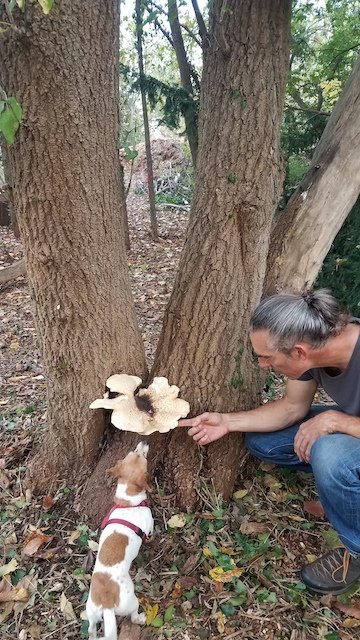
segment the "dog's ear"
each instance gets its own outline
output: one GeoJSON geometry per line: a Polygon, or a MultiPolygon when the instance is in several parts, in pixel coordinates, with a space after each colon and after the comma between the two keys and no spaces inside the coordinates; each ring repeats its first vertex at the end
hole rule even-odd
{"type": "Polygon", "coordinates": [[[122,462],[118,462],[114,467],[107,469],[106,468],[106,473],[111,476],[117,479],[119,479],[122,475],[123,468],[122,467],[122,462]]]}
{"type": "Polygon", "coordinates": [[[147,471],[144,475],[144,489],[148,492],[150,493],[153,492],[153,486],[151,482],[150,476],[148,472],[147,471]]]}

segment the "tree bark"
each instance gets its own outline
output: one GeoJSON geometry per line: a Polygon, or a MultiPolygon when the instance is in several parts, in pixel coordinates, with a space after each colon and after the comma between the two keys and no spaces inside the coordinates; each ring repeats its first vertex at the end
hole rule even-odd
{"type": "MultiPolygon", "coordinates": [[[[248,0],[243,2],[214,0],[210,17],[210,45],[205,54],[201,99],[197,177],[191,220],[173,292],[168,306],[152,373],[166,376],[180,387],[183,395],[191,404],[191,415],[206,410],[228,411],[253,408],[260,400],[261,387],[258,367],[254,364],[248,336],[250,314],[261,298],[272,219],[281,192],[283,169],[280,151],[279,132],[287,74],[290,15],[290,0],[279,0],[269,3],[248,0]]],[[[167,463],[182,507],[192,506],[195,496],[195,472],[201,468],[198,451],[184,430],[177,429],[172,435],[167,463]]],[[[208,447],[206,465],[218,488],[227,496],[231,493],[241,457],[241,438],[234,436],[225,438],[208,447]]]]}
{"type": "Polygon", "coordinates": [[[135,5],[136,21],[137,43],[138,60],[140,83],[140,89],[142,104],[146,157],[147,171],[148,193],[150,212],[151,234],[154,240],[158,239],[157,217],[156,216],[153,167],[151,151],[150,134],[148,114],[144,81],[145,76],[144,69],[142,41],[143,23],[143,10],[141,4],[141,0],[136,0],[135,5]]]}
{"type": "MultiPolygon", "coordinates": [[[[191,98],[193,97],[192,74],[191,66],[189,63],[184,44],[179,20],[178,11],[177,0],[168,0],[168,16],[172,37],[173,44],[178,64],[182,89],[183,88],[191,98]]],[[[198,145],[197,116],[195,109],[195,104],[190,101],[188,106],[184,112],[185,127],[190,149],[194,169],[196,168],[198,145]]]]}
{"type": "Polygon", "coordinates": [[[360,132],[359,128],[360,116],[360,57],[330,117],[316,150],[310,167],[285,209],[279,216],[272,232],[264,291],[269,294],[282,289],[297,290],[312,285],[318,273],[335,237],[356,201],[360,191],[360,132]]]}
{"type": "Polygon", "coordinates": [[[37,3],[28,3],[26,15],[17,9],[13,13],[17,28],[3,34],[0,44],[1,83],[8,95],[14,95],[22,106],[24,119],[15,141],[8,149],[14,185],[13,196],[26,259],[28,279],[34,301],[37,329],[46,371],[48,400],[48,428],[46,437],[29,468],[27,480],[36,490],[48,492],[57,479],[71,481],[81,468],[88,469],[98,456],[100,442],[105,426],[103,411],[89,411],[89,403],[103,393],[105,379],[114,372],[145,374],[145,360],[131,295],[126,263],[121,213],[122,207],[118,151],[118,62],[119,4],[117,0],[61,0],[46,17],[37,3]]]}

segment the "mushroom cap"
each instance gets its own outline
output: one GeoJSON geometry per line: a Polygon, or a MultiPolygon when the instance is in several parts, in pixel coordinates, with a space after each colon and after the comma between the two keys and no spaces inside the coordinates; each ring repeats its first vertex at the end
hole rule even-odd
{"type": "Polygon", "coordinates": [[[135,391],[141,382],[140,377],[123,374],[115,374],[106,380],[106,385],[110,390],[121,394],[120,396],[110,399],[105,395],[103,399],[95,400],[89,408],[104,408],[112,410],[111,421],[117,429],[148,435],[156,431],[164,433],[178,426],[178,420],[182,417],[186,417],[190,410],[190,404],[182,399],[178,398],[179,388],[174,385],[169,385],[167,378],[163,377],[155,377],[149,387],[140,389],[137,395],[140,399],[142,397],[147,400],[141,409],[136,401],[135,391]]]}
{"type": "Polygon", "coordinates": [[[112,392],[122,393],[126,395],[130,394],[134,394],[137,387],[141,384],[142,380],[140,377],[126,374],[114,374],[107,379],[106,383],[106,387],[112,392]]]}

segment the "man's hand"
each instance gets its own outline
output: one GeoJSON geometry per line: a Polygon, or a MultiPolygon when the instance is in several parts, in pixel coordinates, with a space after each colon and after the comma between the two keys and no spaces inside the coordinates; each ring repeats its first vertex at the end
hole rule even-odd
{"type": "Polygon", "coordinates": [[[313,443],[321,436],[337,432],[347,433],[346,425],[354,420],[354,418],[336,410],[327,410],[301,424],[294,440],[294,450],[300,460],[309,463],[310,461],[310,454],[313,443]]]}
{"type": "Polygon", "coordinates": [[[201,445],[206,445],[220,438],[229,433],[229,429],[223,414],[214,412],[212,413],[205,413],[193,418],[179,420],[179,426],[186,427],[190,426],[188,434],[193,437],[194,441],[199,443],[201,445]]]}

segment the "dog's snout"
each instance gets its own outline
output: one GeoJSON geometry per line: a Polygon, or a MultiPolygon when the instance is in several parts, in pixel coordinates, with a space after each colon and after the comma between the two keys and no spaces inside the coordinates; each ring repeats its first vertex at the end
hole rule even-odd
{"type": "Polygon", "coordinates": [[[149,446],[146,442],[142,441],[137,445],[137,446],[135,449],[135,453],[139,454],[146,458],[148,453],[149,447],[149,446]]]}

